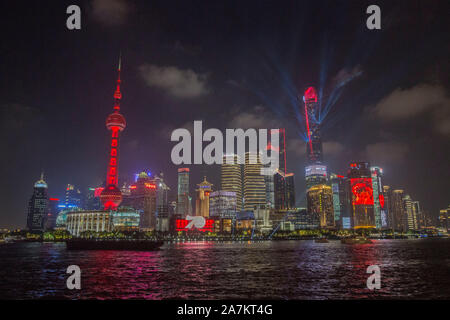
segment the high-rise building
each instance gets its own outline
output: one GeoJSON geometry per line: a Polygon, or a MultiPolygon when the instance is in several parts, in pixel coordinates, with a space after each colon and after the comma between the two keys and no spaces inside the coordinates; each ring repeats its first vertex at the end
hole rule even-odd
{"type": "Polygon", "coordinates": [[[140,227],[144,229],[154,230],[156,227],[156,197],[157,187],[153,178],[149,177],[146,172],[142,171],[139,175],[138,178],[134,184],[130,185],[130,195],[123,198],[123,206],[130,207],[136,210],[140,213],[140,227]]]}
{"type": "Polygon", "coordinates": [[[275,202],[275,209],[280,210],[286,210],[295,208],[295,195],[294,174],[292,173],[285,174],[282,170],[277,170],[274,176],[275,202]]]}
{"type": "Polygon", "coordinates": [[[383,195],[382,176],[383,170],[378,167],[370,167],[371,172],[372,184],[374,204],[374,211],[376,228],[380,229],[387,227],[387,217],[385,208],[384,193],[383,195]]]}
{"type": "MultiPolygon", "coordinates": [[[[264,176],[266,191],[266,202],[267,208],[271,209],[275,208],[275,187],[274,174],[266,174],[264,176]]],[[[264,168],[265,166],[267,170],[270,170],[269,165],[264,165],[264,168]]]]}
{"type": "Polygon", "coordinates": [[[225,191],[234,192],[236,193],[237,209],[239,211],[243,209],[243,193],[242,186],[243,188],[242,177],[242,166],[239,160],[238,155],[233,154],[231,155],[224,155],[221,167],[221,190],[225,191]]]}
{"type": "Polygon", "coordinates": [[[303,98],[305,105],[305,114],[307,134],[307,139],[308,139],[306,147],[307,149],[307,158],[309,164],[320,164],[323,162],[322,153],[322,145],[320,133],[320,123],[318,117],[318,99],[316,91],[314,87],[308,87],[305,92],[303,98]]]}
{"type": "Polygon", "coordinates": [[[85,194],[85,198],[83,208],[87,210],[101,210],[102,206],[101,204],[100,197],[99,197],[103,188],[99,187],[98,188],[88,187],[87,190],[85,194]]]}
{"type": "Polygon", "coordinates": [[[296,206],[295,190],[294,177],[294,173],[288,173],[285,175],[286,191],[286,208],[289,209],[294,209],[296,206]]]}
{"type": "MultiPolygon", "coordinates": [[[[282,128],[278,130],[278,149],[271,144],[269,146],[271,154],[274,152],[278,152],[279,164],[278,168],[271,175],[265,175],[267,206],[269,208],[274,208],[278,210],[284,210],[293,209],[295,206],[295,196],[294,173],[287,173],[286,154],[286,136],[285,129],[282,128]]],[[[265,165],[267,171],[269,169],[269,165],[265,165]]]]}
{"type": "Polygon", "coordinates": [[[211,194],[213,185],[206,180],[206,176],[205,176],[203,181],[199,184],[197,184],[196,195],[196,200],[195,215],[198,216],[202,216],[206,218],[209,217],[210,194],[211,194]]]}
{"type": "Polygon", "coordinates": [[[65,195],[65,203],[66,207],[70,207],[74,208],[75,207],[82,208],[82,195],[81,191],[71,184],[67,184],[65,195]]]}
{"type": "Polygon", "coordinates": [[[221,191],[215,191],[210,194],[210,217],[219,217],[225,219],[235,219],[236,217],[237,208],[236,197],[236,193],[234,192],[219,190],[221,191]]]}
{"type": "Polygon", "coordinates": [[[58,216],[59,210],[58,206],[59,204],[59,199],[57,198],[49,198],[48,205],[48,211],[45,223],[45,229],[47,230],[51,230],[55,228],[56,226],[56,220],[58,216]]]}
{"type": "Polygon", "coordinates": [[[303,99],[305,104],[305,115],[307,134],[307,142],[306,146],[307,156],[307,165],[305,168],[305,177],[307,190],[313,186],[316,185],[326,184],[327,178],[327,167],[323,164],[322,145],[320,131],[320,123],[318,113],[318,99],[316,91],[314,87],[310,87],[305,91],[303,99]]]}
{"type": "Polygon", "coordinates": [[[169,210],[168,193],[170,189],[165,182],[163,173],[161,172],[158,177],[157,175],[154,180],[156,187],[156,230],[165,232],[169,231],[169,210]]]}
{"type": "Polygon", "coordinates": [[[191,198],[189,192],[189,168],[178,168],[178,182],[177,213],[183,216],[185,216],[192,213],[191,206],[191,198]]]}
{"type": "Polygon", "coordinates": [[[313,165],[309,165],[305,167],[305,174],[306,186],[307,190],[311,187],[315,185],[326,184],[327,180],[327,167],[324,165],[319,164],[315,164],[313,165]]]}
{"type": "Polygon", "coordinates": [[[450,231],[450,204],[447,209],[441,209],[439,213],[439,227],[448,232],[450,231]]]}
{"type": "Polygon", "coordinates": [[[345,177],[340,175],[335,174],[331,174],[330,178],[333,195],[333,204],[335,224],[337,228],[342,228],[348,229],[351,227],[349,207],[349,195],[347,185],[347,181],[345,177]]]}
{"type": "Polygon", "coordinates": [[[30,199],[28,205],[27,226],[28,230],[33,231],[45,231],[45,226],[46,220],[48,213],[48,206],[49,200],[47,191],[48,189],[47,183],[44,180],[43,174],[41,174],[41,178],[34,185],[34,189],[33,194],[30,199]]]}
{"type": "Polygon", "coordinates": [[[307,210],[309,215],[312,217],[310,221],[318,221],[318,226],[321,228],[335,228],[335,222],[333,206],[333,196],[332,187],[325,185],[317,185],[311,187],[307,192],[307,202],[308,206],[307,210]]]}
{"type": "Polygon", "coordinates": [[[383,192],[384,206],[387,218],[387,227],[389,228],[393,228],[394,223],[394,219],[392,215],[393,214],[392,207],[392,192],[390,186],[384,185],[383,188],[383,192]]]}
{"type": "Polygon", "coordinates": [[[106,185],[105,189],[101,192],[100,198],[105,210],[116,210],[122,201],[122,194],[118,187],[118,168],[119,146],[119,134],[126,128],[126,121],[124,117],[120,112],[120,103],[122,96],[120,89],[121,79],[120,81],[121,63],[121,59],[119,59],[118,74],[116,89],[114,96],[114,103],[113,112],[106,119],[106,128],[111,131],[111,140],[106,185]]]}
{"type": "Polygon", "coordinates": [[[244,211],[253,211],[255,207],[266,206],[266,188],[265,184],[264,175],[261,175],[261,169],[262,167],[259,154],[247,152],[245,155],[244,174],[244,211]]]}
{"type": "Polygon", "coordinates": [[[416,229],[419,229],[425,227],[425,223],[422,218],[422,214],[419,201],[412,201],[412,208],[413,216],[415,217],[416,221],[416,229]]]}
{"type": "Polygon", "coordinates": [[[404,195],[402,201],[403,199],[403,230],[409,231],[418,229],[417,228],[417,217],[413,208],[412,200],[410,196],[408,194],[404,195]]]}
{"type": "Polygon", "coordinates": [[[390,203],[390,207],[392,212],[391,217],[392,215],[392,224],[391,228],[397,231],[406,231],[406,229],[404,223],[404,208],[403,201],[404,191],[399,189],[392,191],[391,196],[390,203]]]}
{"type": "MultiPolygon", "coordinates": [[[[279,170],[283,171],[285,174],[287,171],[286,152],[286,145],[285,128],[280,128],[279,130],[278,128],[279,137],[279,141],[278,145],[279,149],[279,170]]],[[[272,150],[275,151],[276,153],[276,150],[272,150]]]]}
{"type": "Polygon", "coordinates": [[[376,228],[374,210],[374,202],[370,166],[368,162],[355,162],[350,164],[347,176],[348,180],[351,200],[351,212],[352,228],[357,229],[376,228]]]}

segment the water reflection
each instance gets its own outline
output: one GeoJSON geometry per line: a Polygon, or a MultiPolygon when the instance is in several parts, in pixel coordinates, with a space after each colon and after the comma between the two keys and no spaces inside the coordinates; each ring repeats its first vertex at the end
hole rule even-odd
{"type": "Polygon", "coordinates": [[[371,244],[345,245],[336,240],[325,243],[315,243],[311,241],[290,241],[243,243],[192,242],[165,244],[162,250],[151,252],[103,251],[66,251],[64,243],[27,243],[0,245],[0,275],[2,282],[0,297],[5,298],[134,299],[260,299],[264,298],[287,299],[421,298],[450,298],[450,239],[433,240],[380,240],[371,244]],[[82,287],[80,291],[66,289],[66,268],[72,264],[79,265],[82,271],[82,287]],[[379,265],[382,273],[381,290],[372,291],[366,288],[366,281],[369,276],[366,272],[368,265],[379,265]]]}

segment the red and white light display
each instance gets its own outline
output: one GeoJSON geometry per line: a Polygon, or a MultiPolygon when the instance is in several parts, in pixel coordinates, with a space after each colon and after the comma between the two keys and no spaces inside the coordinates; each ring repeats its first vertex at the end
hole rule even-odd
{"type": "Polygon", "coordinates": [[[197,230],[203,232],[213,232],[214,226],[214,220],[212,219],[205,219],[204,217],[200,216],[187,216],[186,219],[177,219],[176,222],[176,230],[179,231],[190,231],[197,230]]]}
{"type": "Polygon", "coordinates": [[[374,203],[373,195],[372,180],[371,178],[354,178],[350,180],[351,186],[351,190],[353,195],[352,200],[352,205],[373,205],[374,203]]]}

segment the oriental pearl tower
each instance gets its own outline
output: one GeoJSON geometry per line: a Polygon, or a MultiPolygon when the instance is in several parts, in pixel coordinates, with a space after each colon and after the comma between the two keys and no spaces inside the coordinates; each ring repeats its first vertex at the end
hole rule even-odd
{"type": "Polygon", "coordinates": [[[120,103],[122,95],[120,89],[121,79],[120,81],[121,63],[121,58],[119,58],[118,72],[118,76],[116,90],[114,94],[114,104],[113,111],[106,119],[106,128],[111,131],[111,139],[107,177],[106,182],[106,186],[100,195],[100,199],[104,207],[104,210],[116,210],[122,201],[122,194],[118,187],[118,164],[119,142],[119,134],[126,128],[126,121],[124,117],[120,112],[120,103]]]}

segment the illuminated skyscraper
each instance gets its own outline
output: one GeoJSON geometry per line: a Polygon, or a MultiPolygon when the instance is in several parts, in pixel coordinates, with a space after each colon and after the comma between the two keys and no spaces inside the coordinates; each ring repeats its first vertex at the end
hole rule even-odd
{"type": "Polygon", "coordinates": [[[236,196],[237,208],[238,211],[242,210],[243,206],[242,178],[242,166],[239,162],[238,156],[233,154],[234,155],[224,155],[221,167],[221,190],[231,192],[235,192],[236,196]],[[228,162],[232,162],[234,164],[228,164],[227,160],[229,160],[228,162]]]}
{"type": "Polygon", "coordinates": [[[403,207],[404,211],[403,216],[403,230],[407,231],[412,230],[416,230],[417,228],[417,218],[416,213],[413,207],[413,202],[410,196],[408,195],[404,195],[403,200],[403,207]]]}
{"type": "Polygon", "coordinates": [[[275,208],[275,190],[274,179],[274,175],[264,175],[265,184],[266,188],[266,204],[268,208],[275,208]]]}
{"type": "Polygon", "coordinates": [[[320,130],[320,125],[318,117],[318,109],[319,107],[317,94],[314,87],[308,87],[304,94],[303,100],[305,104],[305,115],[307,134],[307,142],[306,146],[307,156],[307,165],[305,168],[305,177],[307,190],[311,187],[315,185],[325,184],[327,180],[327,167],[323,164],[322,145],[320,130]]]}
{"type": "Polygon", "coordinates": [[[311,187],[307,192],[307,200],[308,206],[307,210],[313,224],[317,221],[320,228],[335,228],[335,223],[333,205],[333,198],[332,187],[325,185],[317,185],[311,187]]]}
{"type": "Polygon", "coordinates": [[[100,198],[100,195],[104,188],[102,187],[93,188],[95,187],[88,187],[85,193],[85,198],[83,208],[87,210],[101,210],[102,206],[100,198]]]}
{"type": "Polygon", "coordinates": [[[199,184],[197,184],[196,195],[196,200],[195,215],[198,216],[202,216],[206,218],[209,217],[209,209],[210,195],[212,191],[212,187],[213,185],[206,180],[206,176],[205,176],[203,181],[199,184]]]}
{"type": "Polygon", "coordinates": [[[48,212],[48,208],[49,200],[47,191],[48,189],[47,183],[44,180],[43,174],[41,174],[41,178],[34,185],[34,189],[33,194],[29,201],[28,205],[27,226],[28,230],[33,231],[44,231],[45,227],[46,220],[48,212]]]}
{"type": "Polygon", "coordinates": [[[286,154],[286,136],[285,129],[283,128],[278,130],[279,132],[278,150],[271,146],[271,152],[278,152],[279,162],[279,166],[272,176],[265,176],[266,190],[266,196],[270,199],[274,199],[270,202],[274,205],[269,206],[278,210],[283,210],[294,209],[295,205],[295,195],[294,174],[287,171],[286,154]],[[273,197],[271,192],[273,189],[273,197]]]}
{"type": "Polygon", "coordinates": [[[163,173],[161,172],[158,177],[157,175],[154,180],[156,185],[156,230],[165,232],[169,231],[169,210],[168,193],[170,189],[165,182],[163,173]]]}
{"type": "Polygon", "coordinates": [[[287,173],[286,175],[285,173],[286,193],[286,208],[289,209],[294,209],[296,204],[295,191],[294,177],[294,173],[287,173]]]}
{"type": "Polygon", "coordinates": [[[333,195],[333,208],[334,214],[335,224],[337,228],[347,229],[351,228],[351,222],[349,210],[349,195],[347,185],[347,179],[343,176],[335,174],[331,174],[330,178],[333,195]]]}
{"type": "Polygon", "coordinates": [[[412,201],[412,209],[413,215],[416,219],[416,229],[418,229],[422,228],[426,226],[426,224],[423,217],[419,201],[412,201]]]}
{"type": "Polygon", "coordinates": [[[445,231],[449,232],[450,230],[450,204],[447,209],[441,209],[439,213],[439,219],[438,217],[439,227],[441,228],[445,231]]]}
{"type": "Polygon", "coordinates": [[[71,184],[67,184],[65,196],[65,204],[66,208],[72,208],[76,207],[81,208],[82,206],[82,196],[81,191],[71,184]]]}
{"type": "Polygon", "coordinates": [[[285,173],[287,172],[286,153],[286,137],[285,128],[280,128],[282,129],[278,129],[279,135],[279,145],[278,143],[279,151],[279,170],[281,170],[285,173]]]}
{"type": "Polygon", "coordinates": [[[189,168],[178,168],[178,186],[177,209],[177,213],[184,216],[191,214],[191,198],[189,194],[189,168]]]}
{"type": "Polygon", "coordinates": [[[323,162],[322,153],[322,145],[319,124],[320,126],[319,120],[317,115],[319,106],[318,105],[318,100],[316,91],[314,87],[310,87],[305,91],[303,99],[305,104],[305,112],[307,135],[307,156],[309,164],[319,164],[323,162]]]}
{"type": "Polygon", "coordinates": [[[382,176],[383,170],[378,167],[371,167],[371,173],[373,193],[374,202],[374,206],[375,224],[378,229],[387,227],[387,216],[385,208],[384,193],[383,195],[382,176]]]}
{"type": "Polygon", "coordinates": [[[157,188],[155,182],[147,173],[143,171],[138,176],[138,178],[134,184],[130,185],[130,195],[125,197],[123,205],[131,207],[138,211],[140,214],[140,227],[145,229],[154,230],[156,227],[156,192],[157,188]]]}
{"type": "Polygon", "coordinates": [[[56,220],[58,216],[59,210],[58,211],[59,199],[57,198],[49,198],[48,207],[48,211],[45,223],[45,229],[47,230],[51,230],[55,228],[56,226],[56,220]]]}
{"type": "Polygon", "coordinates": [[[210,194],[210,217],[218,217],[226,219],[235,219],[237,210],[236,200],[236,196],[235,192],[225,191],[221,190],[219,191],[215,191],[210,194]]]}
{"type": "Polygon", "coordinates": [[[390,198],[391,203],[390,207],[392,210],[392,214],[391,214],[393,222],[392,229],[396,230],[397,231],[406,231],[406,229],[404,225],[404,209],[403,200],[404,192],[405,191],[397,189],[399,190],[393,190],[392,193],[391,200],[390,198]]]}
{"type": "Polygon", "coordinates": [[[248,152],[245,154],[244,177],[244,210],[249,211],[253,211],[255,207],[266,206],[266,189],[264,175],[261,175],[261,169],[262,167],[259,154],[253,154],[248,152]]]}
{"type": "Polygon", "coordinates": [[[280,210],[286,210],[295,208],[295,193],[294,178],[294,174],[290,173],[286,174],[282,171],[278,169],[274,176],[275,201],[275,209],[280,210]]]}
{"type": "Polygon", "coordinates": [[[390,187],[385,185],[384,184],[383,189],[384,207],[387,218],[387,227],[389,228],[393,228],[393,222],[394,220],[392,216],[392,191],[390,187]]]}
{"type": "Polygon", "coordinates": [[[121,79],[120,81],[121,61],[119,58],[118,75],[116,90],[114,94],[114,103],[113,112],[107,117],[106,124],[107,129],[111,131],[111,141],[107,176],[105,189],[101,192],[100,198],[105,210],[116,210],[122,201],[122,194],[118,187],[118,167],[119,145],[119,134],[126,128],[126,122],[124,117],[120,112],[120,102],[122,97],[120,89],[121,79]]]}
{"type": "Polygon", "coordinates": [[[351,210],[352,226],[354,229],[369,228],[375,228],[374,201],[373,196],[372,181],[369,162],[358,162],[356,163],[351,163],[348,172],[348,177],[351,200],[351,210]]]}
{"type": "Polygon", "coordinates": [[[327,178],[327,168],[325,165],[317,164],[313,164],[305,167],[305,174],[306,186],[307,190],[311,187],[315,185],[326,184],[327,178]]]}

